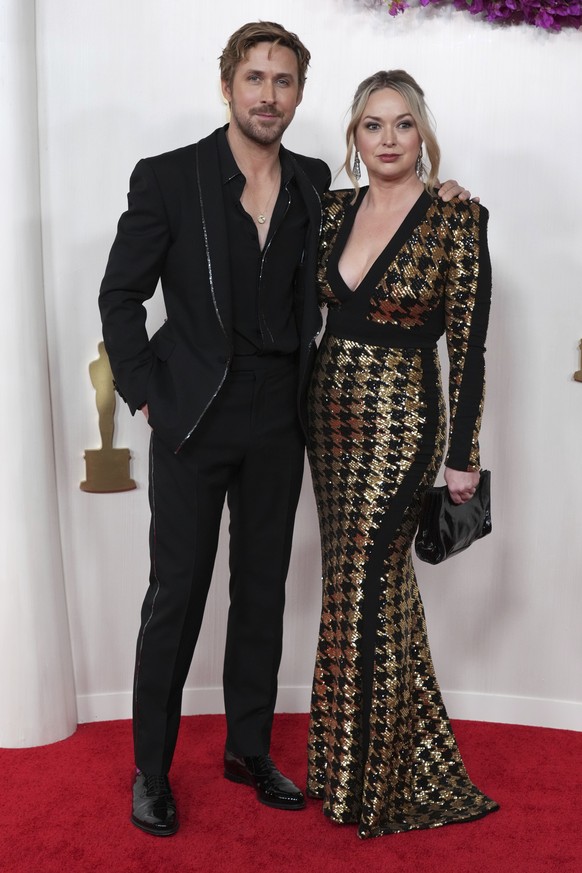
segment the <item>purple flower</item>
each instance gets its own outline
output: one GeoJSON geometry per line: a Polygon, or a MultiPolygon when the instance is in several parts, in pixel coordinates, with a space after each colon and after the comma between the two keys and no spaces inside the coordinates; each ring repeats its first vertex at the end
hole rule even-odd
{"type": "MultiPolygon", "coordinates": [[[[558,31],[564,27],[582,28],[582,2],[566,2],[566,0],[449,0],[456,9],[467,11],[474,15],[484,15],[487,21],[502,23],[519,23],[524,22],[547,30],[558,31]]],[[[397,15],[411,5],[405,0],[383,0],[391,15],[397,15]]],[[[443,5],[447,0],[419,0],[420,6],[443,5]]]]}
{"type": "Polygon", "coordinates": [[[405,9],[409,8],[409,4],[404,0],[389,0],[389,11],[390,15],[395,16],[399,13],[405,11],[405,9]]]}

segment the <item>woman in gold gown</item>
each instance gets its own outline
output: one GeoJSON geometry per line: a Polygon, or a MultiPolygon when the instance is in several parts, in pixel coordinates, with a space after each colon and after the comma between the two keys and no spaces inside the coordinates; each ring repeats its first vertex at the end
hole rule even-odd
{"type": "Polygon", "coordinates": [[[346,168],[356,188],[326,194],[319,266],[320,304],[328,306],[328,318],[310,389],[310,458],[322,538],[323,603],[310,718],[308,794],[323,800],[323,812],[337,823],[356,823],[361,838],[476,819],[498,807],[469,780],[452,732],[431,661],[423,608],[410,556],[424,490],[434,482],[447,444],[445,478],[454,502],[469,500],[479,479],[479,433],[484,395],[484,346],[490,303],[491,274],[486,235],[488,211],[477,203],[454,199],[445,204],[434,195],[440,154],[429,120],[422,90],[408,74],[399,70],[378,73],[361,83],[354,98],[348,130],[346,168]],[[450,363],[448,435],[436,342],[445,332],[450,363]],[[359,160],[367,166],[369,186],[357,187],[359,160]],[[424,183],[423,145],[431,168],[424,183]]]}

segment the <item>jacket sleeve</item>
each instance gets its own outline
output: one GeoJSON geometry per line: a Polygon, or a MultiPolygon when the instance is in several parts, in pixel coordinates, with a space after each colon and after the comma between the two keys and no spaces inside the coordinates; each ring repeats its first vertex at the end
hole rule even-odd
{"type": "Polygon", "coordinates": [[[445,319],[447,344],[450,367],[449,384],[449,431],[448,450],[445,465],[456,470],[479,469],[480,460],[478,440],[485,393],[485,375],[484,356],[491,298],[491,267],[487,241],[488,211],[478,204],[458,202],[450,221],[453,237],[452,258],[447,279],[445,298],[445,319]]]}
{"type": "Polygon", "coordinates": [[[100,290],[99,301],[105,346],[109,357],[117,391],[130,407],[132,414],[147,401],[147,384],[153,361],[146,329],[146,311],[144,304],[155,292],[162,270],[170,238],[169,224],[162,196],[153,168],[148,160],[141,160],[131,175],[127,211],[121,216],[100,290]]]}
{"type": "Polygon", "coordinates": [[[322,168],[322,172],[321,176],[322,182],[320,189],[320,194],[328,191],[330,187],[332,179],[331,172],[329,166],[321,160],[322,168]]]}

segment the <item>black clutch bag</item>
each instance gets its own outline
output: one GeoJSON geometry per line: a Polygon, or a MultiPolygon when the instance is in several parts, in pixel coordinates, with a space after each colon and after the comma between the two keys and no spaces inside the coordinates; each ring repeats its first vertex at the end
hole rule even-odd
{"type": "Polygon", "coordinates": [[[473,542],[489,534],[492,530],[490,496],[490,471],[482,470],[477,488],[472,498],[467,502],[457,505],[452,502],[446,486],[429,488],[425,494],[415,544],[416,555],[422,560],[432,564],[437,564],[469,547],[473,542]]]}

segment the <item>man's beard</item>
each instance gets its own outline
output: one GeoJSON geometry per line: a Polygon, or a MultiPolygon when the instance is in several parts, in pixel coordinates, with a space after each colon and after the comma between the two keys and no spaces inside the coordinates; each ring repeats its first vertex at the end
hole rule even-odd
{"type": "Polygon", "coordinates": [[[270,145],[279,140],[288,126],[291,120],[282,118],[280,114],[275,111],[273,113],[274,121],[267,125],[257,117],[257,113],[253,113],[243,118],[238,115],[234,106],[231,106],[231,116],[241,131],[247,138],[256,143],[262,145],[270,145]]]}

